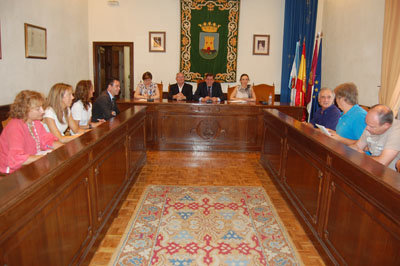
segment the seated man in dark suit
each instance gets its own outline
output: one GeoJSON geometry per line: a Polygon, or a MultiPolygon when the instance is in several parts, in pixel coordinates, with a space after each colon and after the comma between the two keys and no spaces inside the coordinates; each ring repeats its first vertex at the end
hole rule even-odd
{"type": "Polygon", "coordinates": [[[194,95],[194,100],[204,102],[208,100],[212,100],[214,102],[220,101],[224,101],[225,99],[224,95],[222,91],[220,83],[216,82],[214,82],[214,75],[210,73],[207,73],[205,77],[205,82],[199,83],[196,91],[194,95]]]}
{"type": "Polygon", "coordinates": [[[184,75],[181,72],[176,74],[176,79],[177,83],[171,85],[169,90],[168,99],[171,100],[185,100],[189,101],[192,100],[193,94],[192,89],[192,85],[185,83],[184,75]]]}
{"type": "Polygon", "coordinates": [[[92,112],[92,122],[97,122],[100,120],[108,120],[113,117],[120,113],[120,112],[115,101],[115,96],[119,94],[120,90],[120,84],[119,80],[114,78],[115,79],[110,79],[107,83],[107,90],[102,93],[96,100],[93,105],[92,112]]]}

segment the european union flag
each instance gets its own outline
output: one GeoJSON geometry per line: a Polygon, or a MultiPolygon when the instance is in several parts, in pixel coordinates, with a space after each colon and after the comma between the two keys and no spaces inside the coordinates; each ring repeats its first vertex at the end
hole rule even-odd
{"type": "Polygon", "coordinates": [[[318,95],[321,88],[321,70],[322,50],[322,38],[321,38],[319,46],[319,52],[315,75],[314,86],[312,97],[312,104],[310,114],[310,120],[312,119],[315,112],[319,105],[318,100],[318,95]]]}

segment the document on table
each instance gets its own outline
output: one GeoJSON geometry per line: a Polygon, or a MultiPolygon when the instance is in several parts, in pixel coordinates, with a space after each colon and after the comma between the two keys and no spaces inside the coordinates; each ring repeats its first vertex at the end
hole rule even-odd
{"type": "Polygon", "coordinates": [[[229,100],[230,103],[247,103],[247,101],[243,100],[229,100]]]}
{"type": "Polygon", "coordinates": [[[328,130],[327,130],[325,126],[317,124],[314,124],[326,135],[331,136],[331,135],[328,130]]]}
{"type": "Polygon", "coordinates": [[[36,153],[36,155],[46,155],[46,154],[51,152],[53,150],[49,149],[51,150],[42,150],[36,153]]]}

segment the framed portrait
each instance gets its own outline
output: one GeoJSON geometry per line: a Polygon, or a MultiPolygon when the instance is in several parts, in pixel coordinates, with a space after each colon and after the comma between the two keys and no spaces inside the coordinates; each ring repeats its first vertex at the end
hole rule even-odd
{"type": "Polygon", "coordinates": [[[47,30],[44,28],[37,26],[25,23],[24,25],[25,33],[25,57],[28,58],[47,59],[47,30]]]}
{"type": "Polygon", "coordinates": [[[254,36],[253,34],[253,55],[269,55],[270,39],[270,35],[259,35],[255,34],[254,36]]]}
{"type": "Polygon", "coordinates": [[[149,52],[166,52],[166,32],[149,32],[149,52]]]}

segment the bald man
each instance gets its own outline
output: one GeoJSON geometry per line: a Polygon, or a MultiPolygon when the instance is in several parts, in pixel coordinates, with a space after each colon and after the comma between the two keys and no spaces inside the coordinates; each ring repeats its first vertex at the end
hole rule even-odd
{"type": "Polygon", "coordinates": [[[391,109],[384,105],[379,104],[372,107],[367,114],[365,120],[367,125],[361,137],[352,147],[361,152],[367,149],[375,160],[388,167],[395,170],[395,164],[400,158],[400,120],[393,120],[393,113],[391,109]]]}

